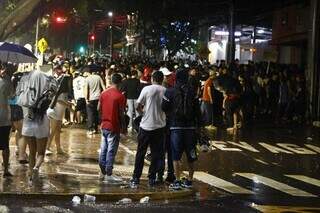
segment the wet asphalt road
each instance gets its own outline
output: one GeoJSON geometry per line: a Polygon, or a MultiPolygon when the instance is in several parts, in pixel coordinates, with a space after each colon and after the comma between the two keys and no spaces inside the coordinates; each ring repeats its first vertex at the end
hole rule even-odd
{"type": "MultiPolygon", "coordinates": [[[[75,208],[69,200],[49,200],[45,198],[29,200],[24,198],[17,200],[13,198],[0,197],[0,212],[45,212],[192,212],[320,212],[320,133],[319,129],[303,126],[277,126],[265,124],[260,124],[247,129],[234,136],[224,133],[218,135],[216,131],[210,130],[211,143],[210,152],[206,153],[200,153],[196,167],[195,180],[195,196],[180,200],[163,200],[144,205],[136,203],[128,205],[118,205],[114,202],[98,202],[94,205],[88,205],[82,204],[75,208]]],[[[100,139],[99,135],[87,137],[83,129],[75,128],[64,128],[62,136],[64,149],[68,152],[68,156],[60,157],[55,155],[48,157],[42,171],[44,179],[48,178],[47,173],[54,174],[58,171],[64,175],[71,173],[80,173],[85,175],[85,171],[75,170],[69,168],[80,166],[91,168],[86,173],[95,174],[99,171],[93,169],[96,165],[100,139]]],[[[135,135],[130,135],[122,140],[116,162],[115,170],[120,167],[124,167],[119,174],[130,179],[130,170],[123,172],[127,167],[131,169],[134,162],[134,152],[136,148],[135,135]]],[[[54,190],[73,191],[102,190],[99,185],[77,178],[77,184],[72,178],[68,186],[51,181],[55,186],[54,190]]],[[[0,186],[1,191],[9,191],[19,182],[13,182],[12,186],[3,180],[0,186]]],[[[44,190],[41,184],[33,188],[27,187],[15,189],[27,192],[44,190]]],[[[13,163],[13,172],[19,174],[20,168],[13,163]]],[[[50,191],[50,187],[46,186],[45,190],[50,191]]]]}

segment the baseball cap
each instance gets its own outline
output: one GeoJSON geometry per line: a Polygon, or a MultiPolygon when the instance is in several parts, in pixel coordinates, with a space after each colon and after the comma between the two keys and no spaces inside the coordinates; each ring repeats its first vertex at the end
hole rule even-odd
{"type": "Polygon", "coordinates": [[[161,68],[160,68],[159,72],[160,70],[162,72],[164,76],[167,76],[171,74],[173,72],[171,72],[165,67],[161,68]]]}

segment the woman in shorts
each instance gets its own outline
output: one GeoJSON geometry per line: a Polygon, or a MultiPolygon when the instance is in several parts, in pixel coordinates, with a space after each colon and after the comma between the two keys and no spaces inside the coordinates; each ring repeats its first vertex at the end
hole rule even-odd
{"type": "MultiPolygon", "coordinates": [[[[20,164],[26,164],[28,163],[27,159],[26,148],[27,145],[23,139],[22,141],[22,130],[23,116],[23,112],[22,107],[17,104],[17,97],[15,96],[8,100],[10,101],[9,102],[11,111],[11,118],[12,126],[14,130],[15,134],[15,140],[17,148],[16,152],[16,156],[18,156],[18,160],[20,164]]],[[[18,72],[17,72],[13,74],[12,81],[14,88],[15,89],[17,85],[23,74],[24,73],[18,72]]]]}
{"type": "Polygon", "coordinates": [[[16,97],[14,97],[9,100],[9,101],[11,112],[11,117],[12,127],[14,128],[15,134],[15,140],[17,148],[16,152],[16,156],[18,156],[18,160],[20,164],[26,164],[28,163],[27,159],[26,148],[26,144],[24,140],[20,140],[22,139],[22,133],[23,115],[23,111],[21,107],[16,103],[16,97]]]}
{"type": "Polygon", "coordinates": [[[70,88],[71,90],[70,83],[70,76],[65,75],[65,76],[60,77],[62,78],[60,84],[57,95],[57,99],[53,104],[47,111],[47,116],[49,117],[50,121],[50,135],[47,146],[46,154],[48,155],[52,154],[51,148],[51,144],[54,138],[57,152],[57,154],[61,155],[65,154],[61,147],[60,140],[60,138],[62,123],[66,109],[69,108],[71,109],[72,103],[68,101],[68,96],[70,88]]]}

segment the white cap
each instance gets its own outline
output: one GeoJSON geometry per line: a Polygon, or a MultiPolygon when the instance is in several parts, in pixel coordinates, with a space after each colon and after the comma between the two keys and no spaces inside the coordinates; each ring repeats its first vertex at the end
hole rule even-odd
{"type": "Polygon", "coordinates": [[[162,75],[167,76],[171,74],[173,72],[171,72],[165,67],[161,68],[160,67],[160,71],[164,74],[162,75]]]}
{"type": "Polygon", "coordinates": [[[115,69],[115,65],[114,64],[110,66],[110,69],[115,69]]]}

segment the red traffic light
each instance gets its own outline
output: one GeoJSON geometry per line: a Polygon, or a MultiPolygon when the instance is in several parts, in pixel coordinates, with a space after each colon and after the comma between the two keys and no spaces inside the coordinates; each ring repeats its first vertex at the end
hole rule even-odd
{"type": "Polygon", "coordinates": [[[57,23],[61,23],[61,24],[66,22],[67,20],[67,18],[65,17],[58,16],[58,18],[57,16],[55,20],[57,23]]]}
{"type": "Polygon", "coordinates": [[[95,35],[91,35],[90,38],[93,42],[95,39],[95,35]]]}

